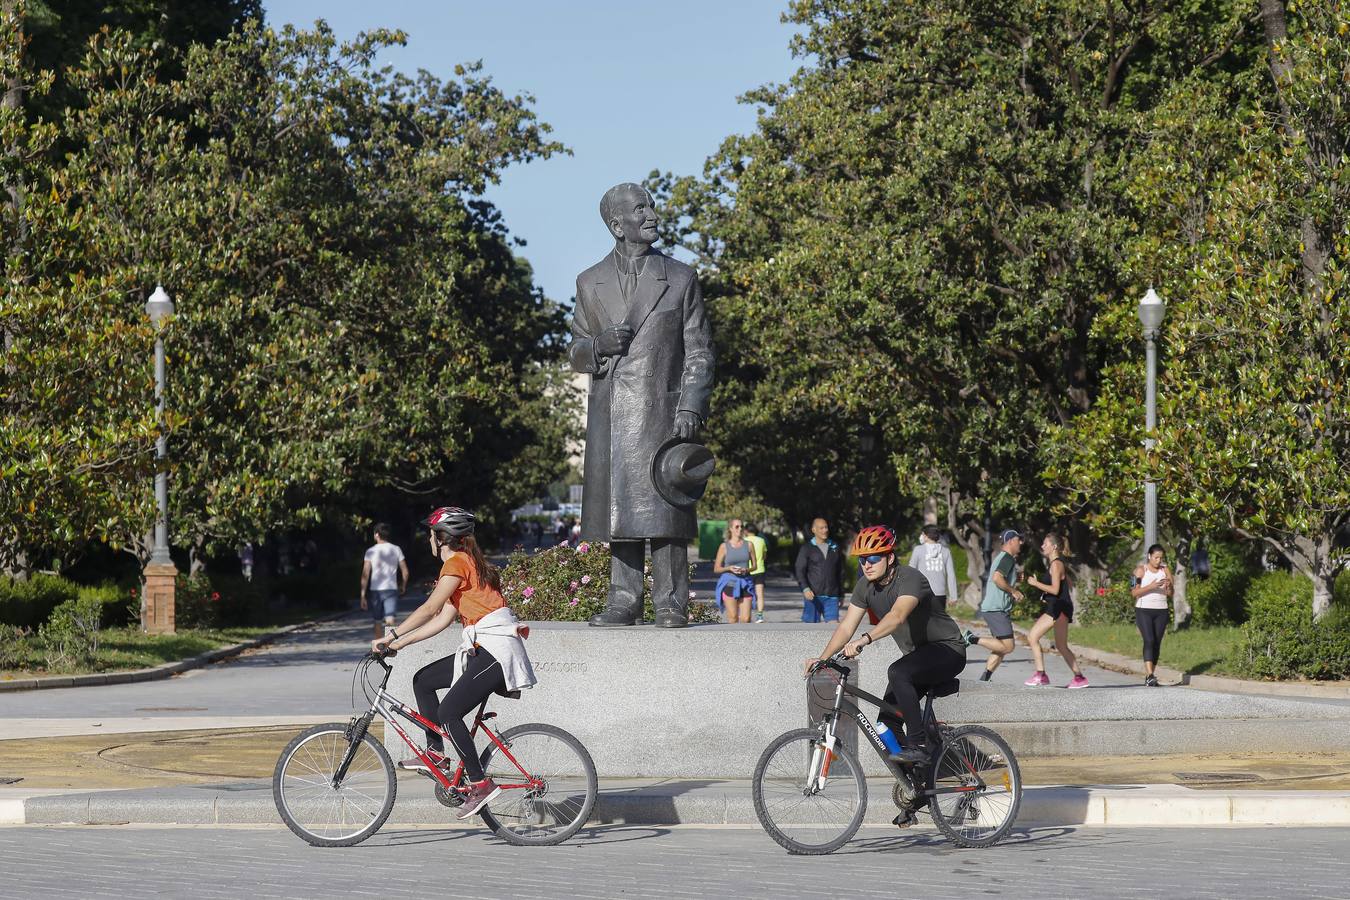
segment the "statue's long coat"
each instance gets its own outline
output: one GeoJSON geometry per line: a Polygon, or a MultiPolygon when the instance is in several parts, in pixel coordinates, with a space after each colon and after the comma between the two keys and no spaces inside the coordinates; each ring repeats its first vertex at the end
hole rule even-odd
{"type": "Polygon", "coordinates": [[[651,480],[651,463],[657,449],[671,436],[676,411],[690,411],[706,421],[713,381],[714,357],[710,327],[694,269],[656,252],[648,255],[629,302],[624,301],[612,253],[578,276],[570,360],[575,371],[591,374],[588,396],[581,537],[587,540],[696,537],[695,510],[673,506],[658,494],[651,480]],[[594,351],[593,338],[607,328],[625,322],[634,328],[634,337],[625,356],[600,358],[594,351]]]}

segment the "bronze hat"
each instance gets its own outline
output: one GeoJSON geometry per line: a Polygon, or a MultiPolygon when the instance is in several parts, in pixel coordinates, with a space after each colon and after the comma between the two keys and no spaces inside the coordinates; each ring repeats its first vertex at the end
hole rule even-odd
{"type": "Polygon", "coordinates": [[[715,462],[712,452],[703,444],[678,437],[673,437],[665,442],[657,451],[653,458],[651,470],[652,481],[658,492],[668,502],[677,507],[692,507],[704,493],[709,479],[715,468],[715,462]]]}

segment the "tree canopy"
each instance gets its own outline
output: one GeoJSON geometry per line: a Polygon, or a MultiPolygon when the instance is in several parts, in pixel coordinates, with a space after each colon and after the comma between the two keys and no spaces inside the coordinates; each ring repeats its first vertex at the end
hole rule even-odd
{"type": "MultiPolygon", "coordinates": [[[[561,473],[571,418],[558,413],[562,311],[536,289],[497,212],[481,195],[506,166],[562,151],[522,97],[504,95],[472,64],[449,81],[376,67],[377,53],[404,36],[379,31],[342,45],[326,28],[275,31],[250,19],[222,40],[173,49],[147,47],[134,33],[113,30],[96,35],[68,83],[81,102],[51,126],[16,111],[3,121],[8,183],[21,187],[20,215],[6,222],[5,371],[0,387],[5,489],[0,505],[6,565],[73,550],[98,538],[141,554],[153,513],[148,485],[154,435],[150,328],[140,307],[157,282],[170,290],[178,309],[165,327],[173,537],[179,545],[221,548],[331,516],[359,519],[380,494],[508,508],[561,473]],[[59,140],[74,149],[60,160],[42,150],[59,140]]],[[[17,40],[6,47],[7,69],[39,80],[17,40]]]]}

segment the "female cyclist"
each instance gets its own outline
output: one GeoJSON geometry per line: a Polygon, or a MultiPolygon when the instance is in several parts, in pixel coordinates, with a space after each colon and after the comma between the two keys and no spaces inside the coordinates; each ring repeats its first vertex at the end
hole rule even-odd
{"type": "MultiPolygon", "coordinates": [[[[471,785],[457,816],[462,819],[470,817],[495,798],[501,789],[485,775],[464,718],[493,693],[503,693],[532,686],[536,680],[520,634],[520,625],[501,594],[499,571],[485,559],[474,537],[475,519],[472,513],[456,507],[440,507],[420,524],[428,528],[431,551],[442,563],[438,580],[428,600],[399,625],[371,644],[376,652],[386,645],[395,651],[438,634],[458,619],[464,623],[463,638],[455,653],[422,667],[413,677],[413,687],[420,713],[429,720],[441,723],[462,763],[471,785]],[[443,700],[437,702],[437,690],[449,688],[443,700]]],[[[435,758],[445,753],[440,734],[427,730],[427,749],[435,758]]],[[[408,769],[426,768],[419,759],[399,764],[408,769]]],[[[446,766],[449,760],[440,759],[438,765],[446,766]]]]}

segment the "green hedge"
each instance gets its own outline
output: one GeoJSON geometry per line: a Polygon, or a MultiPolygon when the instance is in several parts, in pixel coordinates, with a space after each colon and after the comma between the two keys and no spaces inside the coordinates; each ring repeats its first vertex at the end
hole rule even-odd
{"type": "Polygon", "coordinates": [[[0,623],[34,630],[47,621],[54,609],[63,603],[76,600],[79,595],[79,587],[69,580],[53,575],[37,574],[21,581],[0,576],[0,623]]]}
{"type": "Polygon", "coordinates": [[[1100,587],[1075,595],[1075,621],[1080,624],[1087,625],[1131,624],[1135,623],[1135,600],[1130,593],[1128,576],[1109,587],[1100,587]]]}
{"type": "Polygon", "coordinates": [[[1239,544],[1223,541],[1205,544],[1211,562],[1211,575],[1205,579],[1190,577],[1187,581],[1187,601],[1192,610],[1191,624],[1203,626],[1239,624],[1246,620],[1245,597],[1250,582],[1262,571],[1239,544]]]}
{"type": "Polygon", "coordinates": [[[1278,679],[1296,678],[1325,679],[1350,678],[1350,604],[1336,603],[1322,622],[1314,624],[1311,611],[1312,586],[1310,580],[1298,574],[1271,571],[1252,579],[1246,592],[1246,606],[1250,617],[1242,629],[1242,637],[1231,653],[1230,665],[1236,672],[1257,678],[1278,679]]]}

